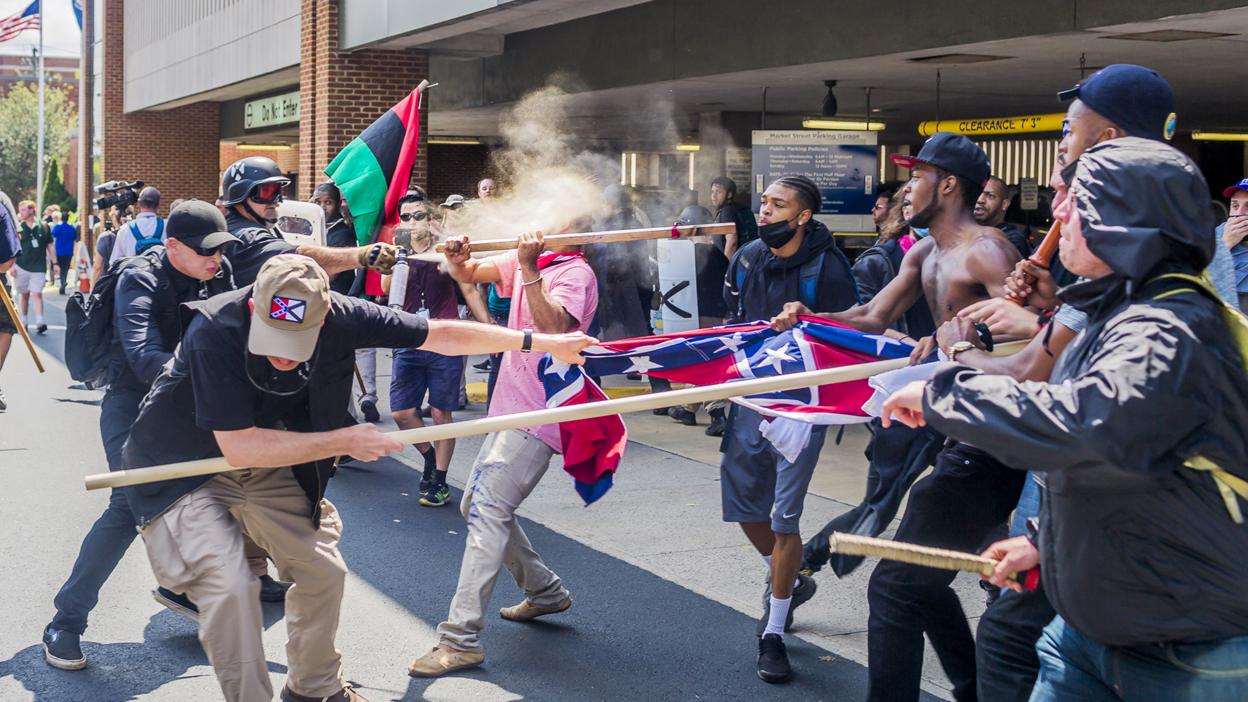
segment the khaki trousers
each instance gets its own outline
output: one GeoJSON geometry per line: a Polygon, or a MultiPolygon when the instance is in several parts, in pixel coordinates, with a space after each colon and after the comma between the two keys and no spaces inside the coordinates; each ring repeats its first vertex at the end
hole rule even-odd
{"type": "Polygon", "coordinates": [[[547,470],[554,451],[540,439],[517,429],[488,435],[478,455],[461,503],[461,510],[468,523],[466,544],[456,593],[451,604],[447,620],[438,626],[439,643],[461,650],[481,649],[479,635],[484,626],[484,609],[489,602],[500,568],[506,567],[531,603],[540,607],[551,606],[563,601],[569,595],[560,580],[545,564],[533,548],[515,516],[515,511],[532,491],[547,470]]]}
{"type": "Polygon", "coordinates": [[[177,501],[171,508],[140,530],[157,580],[163,587],[185,594],[200,607],[199,638],[212,665],[226,700],[244,702],[271,700],[273,696],[262,639],[262,610],[258,599],[259,585],[245,558],[244,531],[275,560],[280,578],[295,583],[286,596],[288,687],[295,693],[312,697],[331,696],[343,687],[340,655],[334,644],[347,569],[338,549],[342,526],[335,507],[324,499],[319,529],[310,523],[308,498],[287,468],[236,471],[219,475],[177,501]]]}

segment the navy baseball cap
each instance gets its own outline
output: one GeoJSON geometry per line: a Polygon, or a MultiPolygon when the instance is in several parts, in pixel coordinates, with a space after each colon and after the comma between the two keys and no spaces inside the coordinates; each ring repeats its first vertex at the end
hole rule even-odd
{"type": "Polygon", "coordinates": [[[1091,109],[1124,129],[1129,135],[1161,141],[1172,139],[1176,121],[1173,92],[1168,82],[1152,69],[1132,64],[1112,64],[1098,71],[1081,83],[1056,95],[1060,100],[1067,101],[1078,98],[1091,109]]]}
{"type": "Polygon", "coordinates": [[[1238,190],[1248,191],[1248,176],[1237,183],[1226,188],[1223,192],[1223,196],[1226,198],[1230,198],[1238,190]]]}
{"type": "Polygon", "coordinates": [[[917,155],[913,156],[896,154],[891,157],[892,163],[908,169],[913,168],[915,164],[922,163],[931,165],[965,178],[978,185],[982,186],[991,175],[991,167],[988,157],[982,149],[965,136],[948,132],[937,132],[926,141],[917,155]]]}

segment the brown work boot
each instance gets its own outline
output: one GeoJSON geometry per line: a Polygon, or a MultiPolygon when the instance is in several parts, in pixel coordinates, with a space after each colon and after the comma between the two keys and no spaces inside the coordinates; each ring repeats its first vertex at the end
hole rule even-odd
{"type": "Polygon", "coordinates": [[[483,650],[463,651],[443,645],[439,645],[424,655],[412,661],[408,670],[410,676],[427,678],[438,677],[454,671],[479,666],[484,662],[484,655],[483,650]]]}
{"type": "Polygon", "coordinates": [[[280,696],[281,702],[368,702],[364,697],[359,694],[348,684],[335,694],[325,697],[310,697],[298,694],[290,690],[288,686],[284,686],[280,696]]]}
{"type": "Polygon", "coordinates": [[[564,600],[552,606],[546,607],[539,607],[532,604],[527,598],[517,605],[500,609],[500,616],[507,620],[518,622],[526,622],[531,621],[539,617],[565,611],[572,606],[572,598],[568,595],[564,600]]]}

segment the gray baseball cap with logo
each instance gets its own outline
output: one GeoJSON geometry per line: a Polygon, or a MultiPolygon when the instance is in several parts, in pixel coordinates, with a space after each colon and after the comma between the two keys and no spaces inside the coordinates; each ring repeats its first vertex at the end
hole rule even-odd
{"type": "Polygon", "coordinates": [[[307,361],[314,353],[321,329],[330,309],[330,293],[328,276],[322,268],[310,258],[295,254],[283,254],[271,258],[260,268],[252,292],[253,310],[247,350],[256,355],[277,357],[300,362],[307,361]]]}

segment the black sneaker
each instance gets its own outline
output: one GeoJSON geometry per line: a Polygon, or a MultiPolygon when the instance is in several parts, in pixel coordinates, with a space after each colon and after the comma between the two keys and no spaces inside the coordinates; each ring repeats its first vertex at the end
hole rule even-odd
{"type": "Polygon", "coordinates": [[[372,423],[378,422],[380,418],[375,402],[367,399],[360,402],[360,409],[366,421],[372,423]]]}
{"type": "Polygon", "coordinates": [[[47,333],[48,327],[46,323],[39,323],[36,328],[36,333],[39,335],[43,335],[47,333]]]}
{"type": "Polygon", "coordinates": [[[792,672],[788,659],[786,647],[781,636],[776,634],[769,634],[759,639],[759,652],[757,662],[758,676],[765,682],[775,684],[787,682],[791,678],[792,672]]]}
{"type": "Polygon", "coordinates": [[[722,410],[710,412],[711,421],[705,432],[706,436],[718,437],[722,437],[726,428],[726,416],[722,410]]]}
{"type": "Polygon", "coordinates": [[[673,407],[668,410],[668,416],[674,419],[684,425],[688,426],[692,426],[696,425],[696,414],[693,412],[681,407],[673,407]]]}
{"type": "Polygon", "coordinates": [[[175,593],[163,587],[159,587],[151,593],[155,600],[173,612],[182,616],[193,622],[198,623],[199,619],[199,609],[186,595],[175,593]]]}
{"type": "Polygon", "coordinates": [[[79,634],[56,629],[49,625],[45,630],[42,637],[45,661],[50,665],[61,670],[80,670],[86,667],[87,663],[85,656],[81,651],[79,634]]]}
{"type": "Polygon", "coordinates": [[[669,414],[669,408],[657,408],[652,410],[652,414],[656,416],[664,416],[669,414]]]}
{"type": "Polygon", "coordinates": [[[291,587],[291,583],[277,581],[267,574],[259,576],[261,588],[259,598],[262,602],[279,603],[284,602],[287,590],[291,587]]]}
{"type": "Polygon", "coordinates": [[[489,371],[491,366],[491,362],[489,358],[477,364],[475,364],[471,367],[479,371],[489,371]]]}
{"type": "MultiPolygon", "coordinates": [[[[784,628],[784,632],[790,632],[793,624],[795,610],[814,596],[817,590],[817,584],[812,577],[798,573],[798,585],[794,588],[790,605],[784,628]]],[[[770,601],[771,591],[770,582],[768,582],[763,597],[763,614],[756,627],[756,634],[762,636],[768,623],[770,611],[770,601]]]]}

